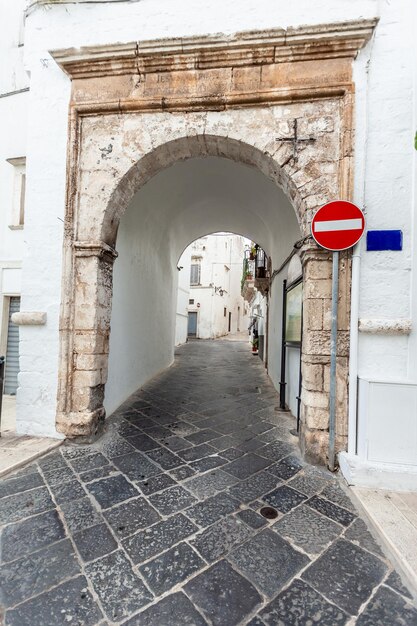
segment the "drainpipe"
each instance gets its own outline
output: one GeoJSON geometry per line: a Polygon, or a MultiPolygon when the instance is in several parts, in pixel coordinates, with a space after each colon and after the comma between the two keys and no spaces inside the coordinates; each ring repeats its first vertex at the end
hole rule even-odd
{"type": "MultiPolygon", "coordinates": [[[[353,455],[357,453],[358,444],[357,440],[358,436],[358,423],[357,419],[358,409],[358,360],[359,338],[359,302],[360,280],[361,254],[361,241],[353,248],[352,259],[352,281],[350,301],[350,340],[349,363],[349,391],[348,400],[349,404],[348,419],[348,454],[353,455]]],[[[363,211],[366,218],[366,201],[367,197],[366,190],[366,183],[368,156],[369,101],[371,62],[375,36],[375,32],[373,33],[371,41],[366,64],[366,98],[364,104],[365,111],[363,111],[365,120],[364,129],[364,136],[365,144],[363,148],[362,183],[360,191],[360,207],[363,211]]]]}
{"type": "MultiPolygon", "coordinates": [[[[353,248],[352,261],[351,306],[350,327],[349,377],[348,410],[348,455],[356,455],[357,451],[357,417],[358,383],[358,349],[359,331],[358,332],[359,321],[361,245],[361,241],[353,248]]],[[[374,30],[370,44],[366,66],[366,90],[364,120],[364,141],[363,152],[362,181],[360,193],[360,207],[363,211],[366,218],[366,205],[367,195],[366,191],[367,177],[368,139],[369,117],[370,77],[372,55],[375,38],[375,32],[374,30]]]]}

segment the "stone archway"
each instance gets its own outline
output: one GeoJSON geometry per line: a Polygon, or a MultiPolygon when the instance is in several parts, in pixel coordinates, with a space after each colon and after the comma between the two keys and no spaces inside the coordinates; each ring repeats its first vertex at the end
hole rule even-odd
{"type": "MultiPolygon", "coordinates": [[[[309,226],[313,213],[321,204],[336,197],[352,198],[352,115],[353,105],[352,60],[371,35],[375,22],[365,22],[240,34],[236,36],[153,42],[54,52],[53,56],[73,80],[68,166],[68,188],[64,248],[57,428],[69,437],[90,437],[97,431],[104,417],[103,401],[107,370],[112,290],[112,264],[116,255],[115,244],[120,216],[137,189],[158,172],[176,161],[198,156],[221,156],[256,167],[283,189],[293,205],[305,240],[302,255],[305,284],[304,307],[302,418],[301,445],[311,460],[324,462],[326,457],[328,406],[327,379],[329,364],[330,255],[317,249],[309,237],[309,226]]],[[[350,262],[347,253],[341,262],[338,364],[340,377],[337,423],[338,448],[344,447],[346,437],[350,262]]]]}

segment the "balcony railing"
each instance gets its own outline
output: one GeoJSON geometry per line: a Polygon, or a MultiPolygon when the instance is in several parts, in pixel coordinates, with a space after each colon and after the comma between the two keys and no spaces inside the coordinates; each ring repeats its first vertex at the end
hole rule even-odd
{"type": "Polygon", "coordinates": [[[270,281],[269,270],[269,260],[263,249],[254,243],[250,249],[246,250],[243,265],[243,270],[241,288],[242,296],[249,302],[252,298],[256,289],[261,292],[264,296],[268,293],[270,281]]]}

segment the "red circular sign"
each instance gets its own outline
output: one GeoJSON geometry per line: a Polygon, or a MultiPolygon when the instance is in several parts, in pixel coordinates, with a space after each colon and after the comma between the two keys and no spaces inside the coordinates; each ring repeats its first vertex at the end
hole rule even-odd
{"type": "Polygon", "coordinates": [[[318,245],[332,251],[338,251],[347,249],[355,245],[363,235],[365,227],[365,218],[362,210],[352,203],[347,201],[338,200],[330,202],[319,209],[312,220],[311,233],[318,245]]]}

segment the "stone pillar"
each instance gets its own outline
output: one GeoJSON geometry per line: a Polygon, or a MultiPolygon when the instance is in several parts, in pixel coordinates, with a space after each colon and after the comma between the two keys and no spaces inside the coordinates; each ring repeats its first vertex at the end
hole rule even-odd
{"type": "Polygon", "coordinates": [[[66,380],[59,383],[67,390],[66,403],[57,414],[57,430],[68,437],[88,441],[101,431],[105,415],[103,403],[105,383],[107,379],[112,291],[112,279],[113,263],[117,255],[114,249],[103,242],[78,242],[74,242],[74,301],[72,309],[73,313],[70,323],[71,347],[69,351],[71,366],[66,368],[66,380]]]}
{"type": "MultiPolygon", "coordinates": [[[[306,459],[313,463],[326,464],[328,451],[330,346],[332,257],[331,253],[309,244],[302,251],[304,285],[303,292],[303,329],[301,365],[302,377],[300,443],[306,459]]],[[[347,253],[341,253],[339,268],[338,334],[337,349],[337,401],[336,424],[336,452],[345,448],[347,439],[348,391],[349,322],[350,288],[350,259],[347,253]]]]}

